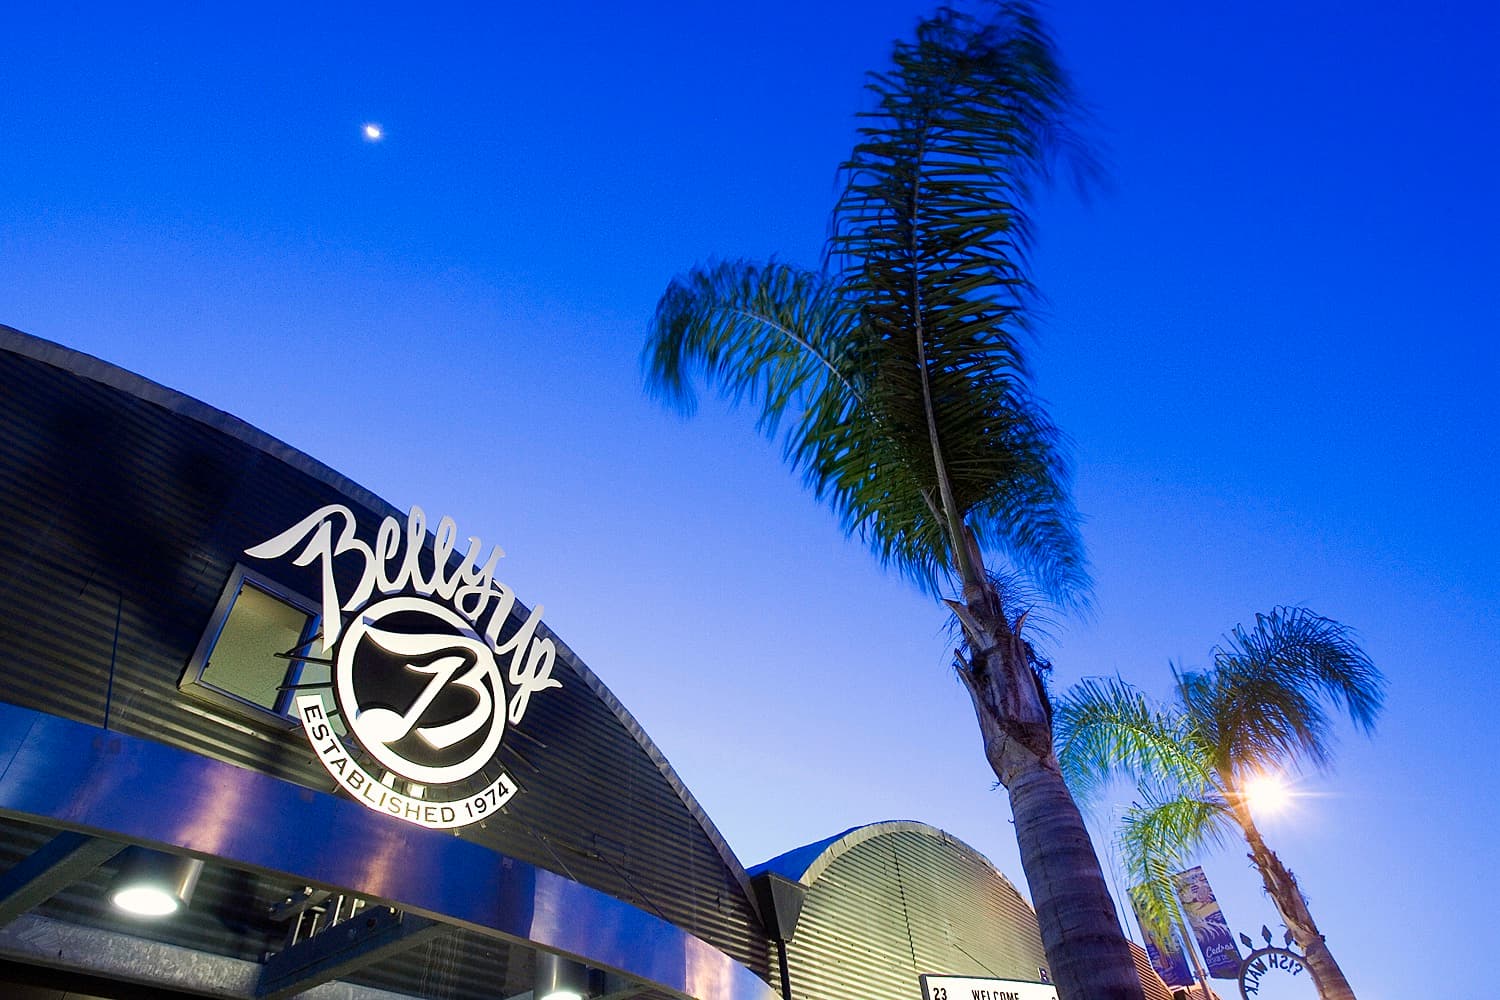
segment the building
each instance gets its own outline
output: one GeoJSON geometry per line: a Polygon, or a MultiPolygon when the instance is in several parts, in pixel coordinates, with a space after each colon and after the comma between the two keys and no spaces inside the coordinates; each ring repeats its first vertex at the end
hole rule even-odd
{"type": "Polygon", "coordinates": [[[11,995],[399,998],[679,997],[772,1000],[788,987],[795,998],[922,997],[916,972],[1036,981],[1046,976],[1033,916],[1014,888],[974,851],[933,828],[905,822],[860,828],[747,872],[650,739],[599,678],[502,583],[490,553],[446,519],[397,510],[337,473],[232,416],[93,358],[0,326],[0,632],[9,667],[0,674],[0,992],[11,995]],[[176,895],[176,912],[153,921],[124,912],[111,900],[133,877],[155,872],[176,895]]]}

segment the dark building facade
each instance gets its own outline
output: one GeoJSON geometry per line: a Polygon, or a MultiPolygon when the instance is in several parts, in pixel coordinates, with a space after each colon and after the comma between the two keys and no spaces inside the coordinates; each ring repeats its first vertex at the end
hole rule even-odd
{"type": "Polygon", "coordinates": [[[593,672],[505,586],[485,548],[446,519],[399,511],[323,465],[231,416],[98,360],[0,326],[0,641],[9,665],[0,675],[0,994],[17,995],[398,998],[680,997],[771,1000],[788,988],[795,998],[921,997],[914,971],[1035,980],[1045,973],[1033,914],[1008,882],[972,850],[921,824],[885,824],[829,841],[798,871],[785,855],[751,877],[640,726],[593,672]],[[177,913],[152,922],[120,912],[110,893],[153,863],[194,883],[177,913]],[[796,928],[778,925],[779,909],[800,892],[796,928]],[[889,878],[898,866],[905,903],[892,903],[889,878]],[[887,960],[906,935],[905,964],[887,960]]]}

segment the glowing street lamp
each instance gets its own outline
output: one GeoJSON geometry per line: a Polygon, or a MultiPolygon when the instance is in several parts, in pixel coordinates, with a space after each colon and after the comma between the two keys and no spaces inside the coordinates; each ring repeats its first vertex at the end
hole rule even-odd
{"type": "Polygon", "coordinates": [[[1241,791],[1246,801],[1255,812],[1268,816],[1277,814],[1287,808],[1291,800],[1291,794],[1278,774],[1262,774],[1248,779],[1243,783],[1241,791]]]}

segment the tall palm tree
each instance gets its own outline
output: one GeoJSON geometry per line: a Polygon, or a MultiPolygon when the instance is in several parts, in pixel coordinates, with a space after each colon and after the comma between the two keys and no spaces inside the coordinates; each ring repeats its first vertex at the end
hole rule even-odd
{"type": "Polygon", "coordinates": [[[1316,925],[1295,877],[1266,844],[1250,812],[1246,785],[1259,776],[1284,774],[1307,765],[1325,769],[1331,762],[1332,723],[1327,710],[1343,708],[1358,727],[1370,733],[1382,705],[1385,681],[1346,626],[1302,608],[1279,608],[1257,617],[1253,628],[1238,627],[1212,653],[1212,665],[1204,671],[1174,671],[1176,704],[1158,707],[1133,686],[1117,679],[1090,680],[1075,686],[1057,703],[1059,752],[1066,777],[1081,797],[1089,798],[1117,774],[1135,779],[1141,798],[1123,817],[1120,838],[1125,862],[1144,917],[1164,929],[1174,909],[1170,876],[1197,851],[1238,832],[1249,845],[1251,859],[1290,934],[1306,956],[1308,969],[1323,1000],[1354,1000],[1354,994],[1316,925]]]}
{"type": "Polygon", "coordinates": [[[1054,754],[1044,666],[1023,634],[1024,615],[1009,614],[983,560],[997,549],[1049,596],[1064,604],[1086,600],[1088,577],[1058,433],[1032,393],[1023,347],[1033,297],[1027,264],[1030,190],[1055,159],[1087,169],[1088,155],[1072,137],[1078,106],[1044,26],[1026,3],[1004,3],[985,21],[945,9],[919,25],[914,42],[896,43],[891,70],[869,77],[875,101],[843,173],[823,270],[813,271],[777,261],[710,263],[674,280],[658,304],[643,358],[649,384],[661,397],[692,410],[695,381],[757,408],[760,429],[783,439],[787,460],[840,516],[845,528],[950,606],[963,626],[956,668],[973,701],[988,759],[1010,797],[1020,849],[1053,978],[1064,1000],[1137,1000],[1142,991],[1098,861],[1054,754]]]}

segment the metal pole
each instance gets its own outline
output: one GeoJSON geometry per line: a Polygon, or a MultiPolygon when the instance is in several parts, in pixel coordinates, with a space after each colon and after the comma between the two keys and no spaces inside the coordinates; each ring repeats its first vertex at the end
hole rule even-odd
{"type": "Polygon", "coordinates": [[[123,611],[123,590],[117,590],[117,607],[111,652],[103,720],[103,728],[105,732],[109,730],[113,691],[117,662],[123,611]]]}
{"type": "Polygon", "coordinates": [[[782,992],[784,1000],[793,1000],[792,996],[787,947],[787,942],[778,937],[777,942],[780,975],[782,986],[782,992]]]}
{"type": "Polygon", "coordinates": [[[1211,995],[1208,986],[1206,972],[1199,957],[1196,940],[1189,932],[1185,924],[1185,920],[1180,904],[1174,908],[1177,920],[1177,929],[1196,972],[1202,992],[1203,1000],[1210,1000],[1211,995]]]}

